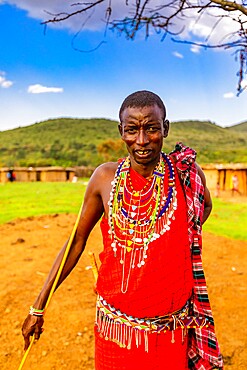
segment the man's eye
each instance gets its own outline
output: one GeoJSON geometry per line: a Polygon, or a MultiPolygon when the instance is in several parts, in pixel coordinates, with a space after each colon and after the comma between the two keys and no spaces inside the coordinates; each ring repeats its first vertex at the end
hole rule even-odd
{"type": "Polygon", "coordinates": [[[135,133],[137,131],[136,128],[127,128],[125,131],[128,133],[135,133]]]}

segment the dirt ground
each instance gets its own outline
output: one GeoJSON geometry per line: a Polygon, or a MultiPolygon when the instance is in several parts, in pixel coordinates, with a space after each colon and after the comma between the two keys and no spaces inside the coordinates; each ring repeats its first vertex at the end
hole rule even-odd
{"type": "MultiPolygon", "coordinates": [[[[38,293],[57,253],[67,239],[73,227],[76,216],[70,215],[54,215],[14,221],[4,225],[0,226],[0,262],[1,275],[0,286],[0,313],[1,317],[0,334],[0,369],[17,370],[23,355],[23,342],[21,332],[22,323],[38,293]]],[[[90,237],[86,251],[75,269],[54,295],[45,316],[45,330],[40,340],[34,344],[23,368],[31,370],[60,369],[81,369],[94,370],[94,350],[93,329],[95,298],[93,291],[93,277],[92,272],[86,268],[90,263],[87,251],[99,252],[102,245],[99,227],[97,226],[90,237]]],[[[204,251],[203,258],[210,298],[216,324],[216,330],[225,362],[225,370],[236,370],[247,369],[247,307],[246,303],[247,279],[247,261],[246,256],[247,242],[236,241],[204,233],[204,251]]]]}

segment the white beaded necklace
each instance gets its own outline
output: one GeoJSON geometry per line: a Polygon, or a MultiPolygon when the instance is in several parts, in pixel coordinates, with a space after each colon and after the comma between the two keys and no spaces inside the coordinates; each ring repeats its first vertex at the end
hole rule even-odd
{"type": "Polygon", "coordinates": [[[130,158],[128,157],[121,162],[116,171],[111,190],[109,203],[109,233],[112,237],[112,241],[111,245],[115,256],[119,258],[119,261],[122,266],[122,278],[121,289],[122,293],[126,293],[128,289],[131,269],[140,268],[145,265],[148,255],[147,255],[149,244],[158,238],[170,229],[171,220],[174,219],[174,213],[177,208],[177,201],[176,194],[174,170],[172,162],[166,154],[161,153],[160,160],[153,173],[151,180],[139,191],[134,190],[131,181],[129,173],[130,167],[130,158]],[[168,188],[165,193],[164,184],[166,169],[168,170],[168,188]]]}

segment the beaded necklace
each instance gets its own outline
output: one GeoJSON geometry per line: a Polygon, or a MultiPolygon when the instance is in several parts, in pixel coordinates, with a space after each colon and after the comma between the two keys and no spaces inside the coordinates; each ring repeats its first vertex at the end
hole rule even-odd
{"type": "Polygon", "coordinates": [[[171,222],[174,218],[174,213],[177,208],[177,201],[176,194],[174,170],[172,162],[165,153],[161,153],[160,160],[151,176],[144,187],[139,192],[133,188],[130,173],[130,158],[128,157],[121,162],[116,171],[111,190],[109,204],[109,233],[112,237],[111,245],[115,257],[118,257],[122,266],[122,274],[121,293],[127,293],[131,269],[140,268],[145,265],[148,255],[148,251],[149,243],[155,240],[165,233],[170,227],[171,222]],[[165,190],[164,182],[166,171],[168,174],[168,186],[165,190]]]}

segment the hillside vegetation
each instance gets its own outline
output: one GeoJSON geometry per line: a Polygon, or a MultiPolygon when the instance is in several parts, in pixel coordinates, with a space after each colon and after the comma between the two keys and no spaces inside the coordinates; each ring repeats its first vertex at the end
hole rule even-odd
{"type": "Polygon", "coordinates": [[[244,122],[237,124],[233,126],[230,126],[228,129],[232,131],[232,130],[240,132],[247,132],[247,121],[245,122],[244,122]]]}
{"type": "MultiPolygon", "coordinates": [[[[7,166],[78,166],[84,165],[89,166],[96,166],[107,160],[114,160],[127,154],[118,132],[117,122],[105,119],[82,119],[60,118],[37,123],[26,127],[0,132],[0,167],[7,166]]],[[[198,153],[197,161],[202,164],[210,163],[247,162],[247,122],[228,128],[222,128],[210,122],[194,121],[171,122],[170,133],[164,144],[164,152],[170,152],[177,141],[181,141],[195,149],[198,153]]]]}

